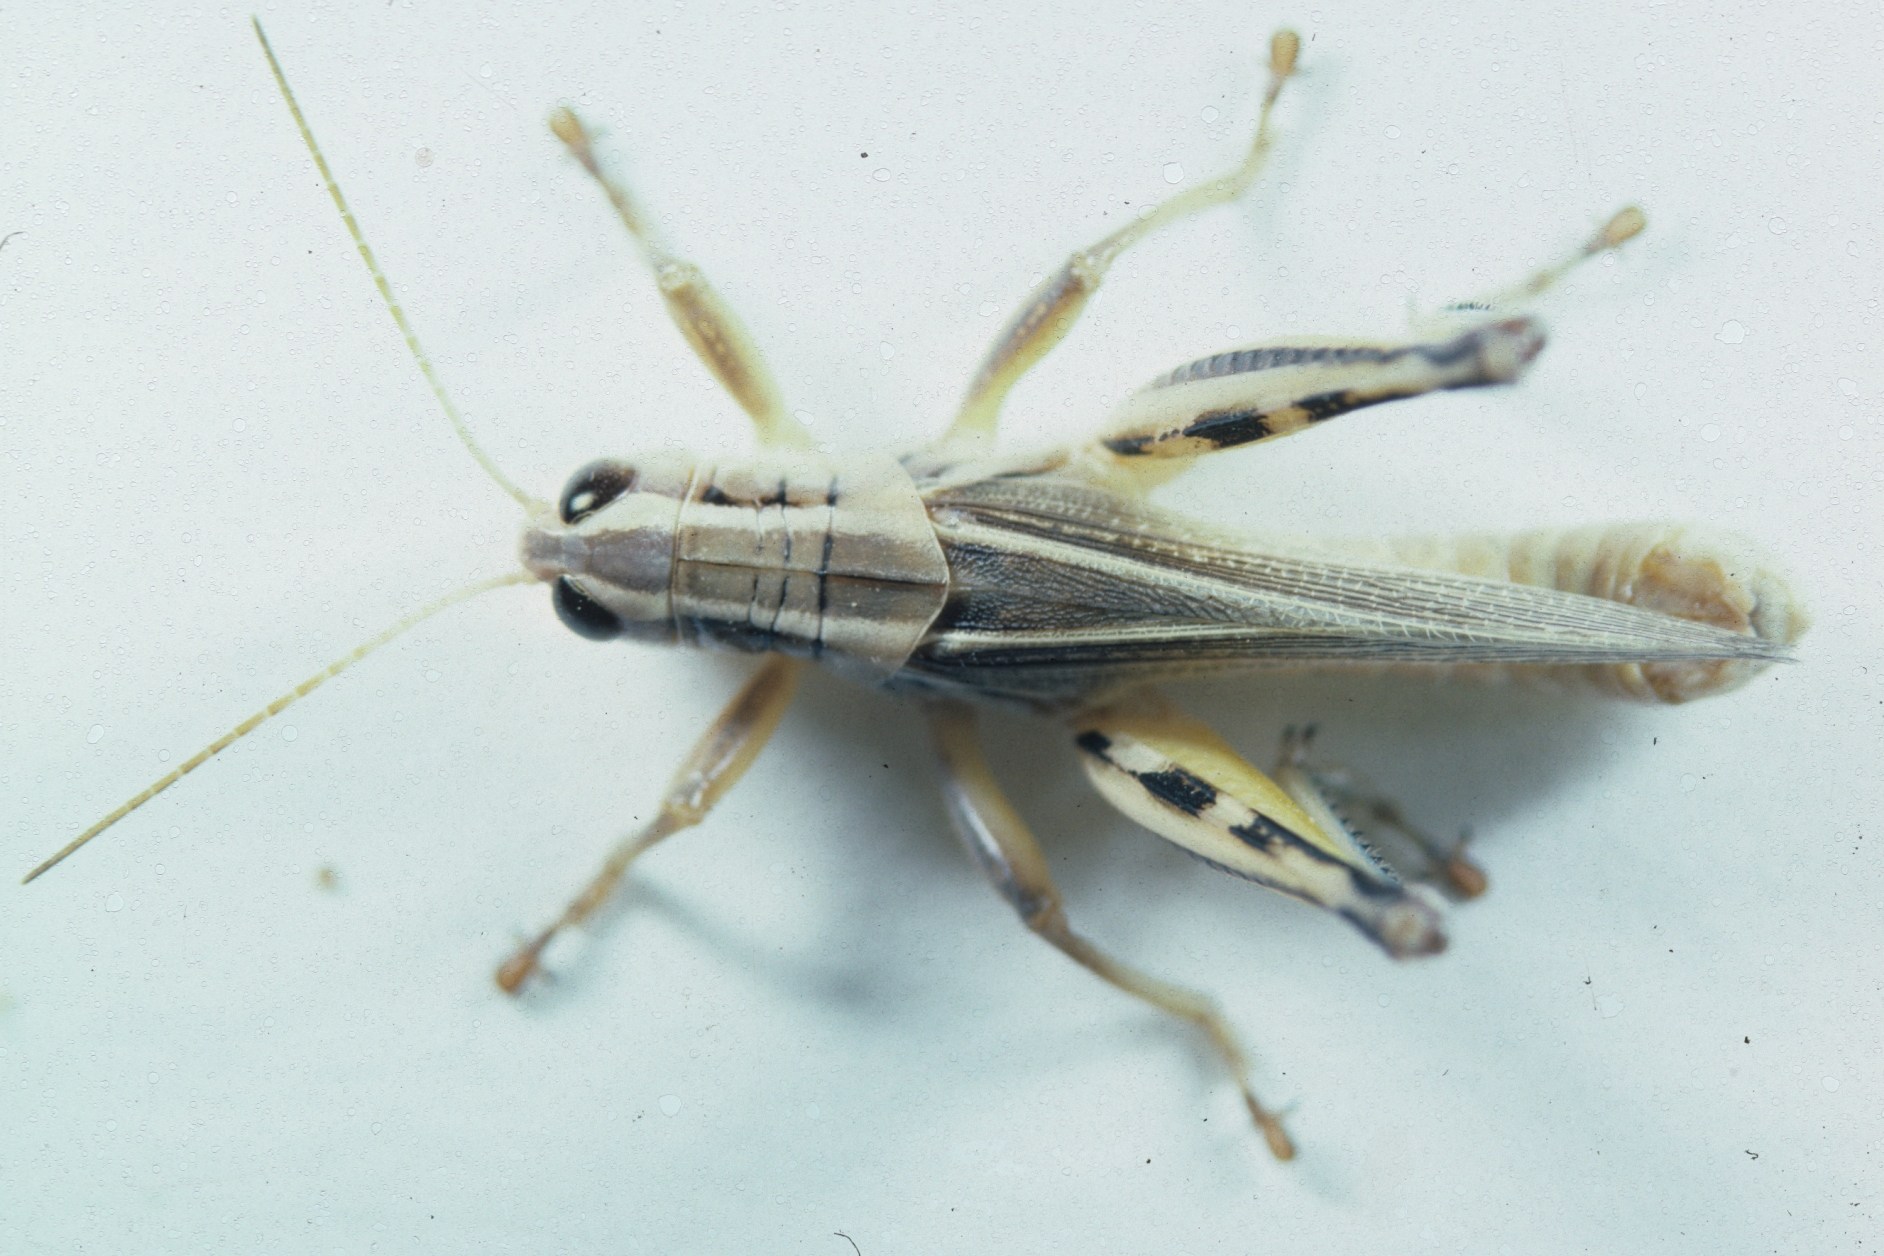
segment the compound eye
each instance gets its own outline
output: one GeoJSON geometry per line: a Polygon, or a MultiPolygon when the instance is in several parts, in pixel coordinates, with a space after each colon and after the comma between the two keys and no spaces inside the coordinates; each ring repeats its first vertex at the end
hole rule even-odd
{"type": "Polygon", "coordinates": [[[571,477],[559,503],[560,516],[564,524],[574,524],[590,514],[605,507],[634,485],[637,478],[635,468],[625,463],[605,459],[592,462],[581,468],[571,477]]]}
{"type": "Polygon", "coordinates": [[[591,640],[607,640],[621,635],[623,628],[620,618],[611,610],[592,597],[570,578],[564,576],[557,579],[554,586],[553,601],[558,618],[578,635],[591,640]]]}

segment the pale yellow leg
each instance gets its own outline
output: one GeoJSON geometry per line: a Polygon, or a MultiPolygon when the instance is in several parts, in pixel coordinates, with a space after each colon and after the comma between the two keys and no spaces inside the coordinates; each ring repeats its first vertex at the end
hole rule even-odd
{"type": "Polygon", "coordinates": [[[1030,929],[1099,978],[1162,1011],[1194,1025],[1203,1032],[1240,1089],[1248,1111],[1277,1159],[1288,1160],[1295,1150],[1278,1116],[1263,1106],[1249,1087],[1247,1057],[1237,1037],[1207,996],[1157,979],[1112,959],[1070,928],[1057,890],[1037,842],[994,779],[976,737],[973,711],[957,703],[933,707],[930,719],[944,774],[943,790],[955,827],[983,870],[1030,929]]]}
{"type": "Polygon", "coordinates": [[[550,129],[602,188],[623,223],[642,249],[675,324],[706,366],[755,422],[762,444],[806,449],[814,445],[811,436],[785,407],[780,391],[755,344],[735,313],[714,290],[696,264],[674,257],[660,244],[624,186],[600,167],[588,129],[571,109],[560,108],[551,115],[550,129]]]}
{"type": "Polygon", "coordinates": [[[776,656],[768,659],[743,686],[693,748],[673,778],[654,818],[643,829],[619,842],[599,871],[552,924],[510,956],[496,971],[497,985],[514,995],[538,968],[543,951],[561,930],[584,922],[614,894],[631,863],[643,852],[670,835],[700,823],[722,796],[736,783],[764,747],[794,695],[802,669],[800,661],[776,656]]]}
{"type": "Polygon", "coordinates": [[[1283,30],[1271,37],[1270,78],[1253,143],[1239,166],[1228,174],[1178,194],[1087,249],[1076,253],[1037,289],[996,340],[973,379],[957,416],[942,443],[977,444],[992,441],[1003,401],[1017,381],[1067,335],[1116,258],[1137,241],[1155,231],[1209,207],[1236,199],[1251,186],[1272,147],[1271,111],[1282,86],[1294,69],[1301,42],[1293,31],[1283,30]]]}

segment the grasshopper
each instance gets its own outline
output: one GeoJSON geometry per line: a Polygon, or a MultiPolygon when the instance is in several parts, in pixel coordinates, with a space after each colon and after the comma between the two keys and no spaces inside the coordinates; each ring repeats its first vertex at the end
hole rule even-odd
{"type": "Polygon", "coordinates": [[[585,124],[568,108],[551,115],[551,131],[606,195],[654,274],[674,322],[705,365],[753,420],[763,452],[748,458],[605,457],[577,470],[553,505],[518,489],[476,443],[440,382],[355,221],[258,22],[255,31],[286,104],[389,312],[464,446],[525,511],[520,570],[458,590],[411,614],[264,707],[108,815],[27,875],[30,881],[326,680],[437,612],[499,585],[548,583],[559,619],[584,638],[701,646],[761,655],[756,670],[684,759],[651,822],[621,840],[561,915],[502,962],[495,980],[515,995],[542,969],[546,947],[610,900],[641,853],[704,819],[762,751],[811,663],[907,697],[930,727],[949,815],[974,860],[1028,928],[1104,981],[1201,1031],[1240,1091],[1251,1118],[1278,1159],[1294,1153],[1279,1117],[1252,1090],[1245,1047],[1208,998],[1118,962],[1073,929],[1039,846],[999,786],[976,737],[977,707],[1013,707],[1064,725],[1097,792],[1122,813],[1207,864],[1336,914],[1393,958],[1429,956],[1446,945],[1438,886],[1461,898],[1483,891],[1485,876],[1460,850],[1429,838],[1353,774],[1312,760],[1308,733],[1288,735],[1275,770],[1263,772],[1154,688],[1176,678],[1238,676],[1284,666],[1423,667],[1474,676],[1539,677],[1670,704],[1727,691],[1787,654],[1807,620],[1778,570],[1746,541],[1690,527],[1638,524],[1480,538],[1324,542],[1239,536],[1160,509],[1148,494],[1205,455],[1298,433],[1355,409],[1441,390],[1512,384],[1545,344],[1530,305],[1582,260],[1619,247],[1646,225],[1637,208],[1619,211],[1560,262],[1503,291],[1449,306],[1400,343],[1305,337],[1218,353],[1166,372],[1129,398],[1088,442],[1040,451],[1005,453],[993,441],[1004,400],[1017,381],[1069,332],[1115,262],[1147,235],[1246,193],[1273,147],[1272,112],[1301,52],[1293,31],[1274,35],[1255,136],[1235,170],[1176,195],[1071,258],[1028,298],[989,351],[941,439],[897,459],[825,454],[792,416],[750,336],[696,266],[667,250],[625,186],[602,166],[585,124]]]}

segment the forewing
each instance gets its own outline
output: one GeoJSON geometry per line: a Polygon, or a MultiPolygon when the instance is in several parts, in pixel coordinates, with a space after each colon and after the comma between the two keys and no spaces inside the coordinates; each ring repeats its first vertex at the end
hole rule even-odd
{"type": "Polygon", "coordinates": [[[931,491],[927,501],[951,568],[950,601],[906,670],[914,682],[1054,702],[1150,679],[1268,665],[1354,662],[1373,664],[1588,664],[1784,656],[1774,643],[1600,598],[1447,573],[1339,561],[1304,543],[1261,543],[1211,528],[1069,474],[1059,473],[960,482],[931,491]]]}

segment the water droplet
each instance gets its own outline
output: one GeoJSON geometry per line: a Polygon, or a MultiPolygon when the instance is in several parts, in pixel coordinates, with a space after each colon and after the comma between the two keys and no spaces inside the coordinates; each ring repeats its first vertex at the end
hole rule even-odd
{"type": "Polygon", "coordinates": [[[239,202],[239,197],[236,191],[232,190],[226,193],[226,201],[231,204],[235,204],[239,202]]]}
{"type": "Polygon", "coordinates": [[[1776,235],[1783,234],[1787,231],[1787,224],[1783,218],[1775,217],[1770,220],[1768,225],[1769,231],[1776,235]]]}
{"type": "Polygon", "coordinates": [[[490,64],[486,63],[480,67],[478,72],[480,77],[488,79],[493,76],[493,70],[490,64]]]}
{"type": "Polygon", "coordinates": [[[1596,1009],[1601,1017],[1607,1019],[1616,1017],[1623,1008],[1622,999],[1612,994],[1604,994],[1598,996],[1596,1000],[1596,1009]]]}
{"type": "Polygon", "coordinates": [[[1633,393],[1635,399],[1641,400],[1645,397],[1647,390],[1646,385],[1642,383],[1638,383],[1634,386],[1633,393]]]}
{"type": "Polygon", "coordinates": [[[1385,129],[1385,136],[1390,139],[1398,139],[1401,134],[1400,128],[1395,125],[1388,125],[1385,129]]]}
{"type": "Polygon", "coordinates": [[[1845,396],[1854,397],[1858,395],[1858,387],[1856,381],[1845,377],[1840,377],[1837,382],[1840,390],[1845,396]]]}
{"type": "Polygon", "coordinates": [[[891,360],[895,355],[895,347],[890,343],[886,341],[879,344],[879,353],[882,359],[886,361],[891,360]]]}
{"type": "Polygon", "coordinates": [[[100,741],[104,733],[103,725],[99,724],[94,724],[89,728],[86,738],[88,744],[95,744],[100,741]]]}
{"type": "Polygon", "coordinates": [[[435,682],[440,679],[441,673],[436,669],[428,669],[424,674],[424,679],[429,682],[435,682]]]}
{"type": "Polygon", "coordinates": [[[298,739],[298,730],[294,725],[290,725],[283,728],[281,732],[281,737],[284,742],[292,742],[298,739]]]}
{"type": "Polygon", "coordinates": [[[886,168],[879,168],[873,171],[873,180],[880,182],[888,181],[891,177],[891,172],[886,168]]]}
{"type": "Polygon", "coordinates": [[[1688,793],[1692,792],[1698,787],[1698,780],[1692,773],[1684,773],[1681,778],[1680,785],[1683,792],[1688,793]]]}
{"type": "Polygon", "coordinates": [[[1163,166],[1163,176],[1166,182],[1174,185],[1184,181],[1184,172],[1180,163],[1170,161],[1163,166]]]}
{"type": "Polygon", "coordinates": [[[677,1095],[667,1094],[660,1097],[659,1104],[662,1112],[669,1117],[677,1115],[681,1106],[681,1100],[677,1095]]]}
{"type": "Polygon", "coordinates": [[[1219,119],[1220,115],[1219,111],[1213,106],[1206,106],[1202,111],[1201,115],[1204,121],[1208,123],[1214,123],[1219,119]]]}
{"type": "Polygon", "coordinates": [[[370,1132],[375,1135],[381,1132],[383,1125],[381,1122],[374,1121],[370,1126],[370,1132]]]}
{"type": "Polygon", "coordinates": [[[419,168],[428,168],[433,164],[434,156],[431,150],[426,147],[421,147],[415,151],[414,159],[415,163],[419,168]]]}
{"type": "Polygon", "coordinates": [[[1715,338],[1723,343],[1736,344],[1741,343],[1746,337],[1746,328],[1738,320],[1727,320],[1715,338]]]}
{"type": "Polygon", "coordinates": [[[978,314],[983,317],[990,317],[996,314],[999,308],[995,302],[982,302],[978,308],[978,314]]]}
{"type": "Polygon", "coordinates": [[[1854,434],[1854,429],[1849,425],[1841,425],[1838,432],[1839,436],[1841,440],[1849,440],[1853,438],[1854,434]]]}
{"type": "Polygon", "coordinates": [[[232,426],[233,430],[239,433],[246,430],[246,419],[237,418],[233,421],[232,426]]]}
{"type": "Polygon", "coordinates": [[[1702,439],[1710,443],[1718,440],[1721,434],[1719,424],[1709,423],[1703,426],[1700,433],[1702,439]]]}
{"type": "Polygon", "coordinates": [[[105,899],[104,908],[107,912],[114,913],[121,911],[125,905],[125,901],[121,893],[114,891],[105,899]]]}
{"type": "Polygon", "coordinates": [[[1822,1085],[1827,1092],[1834,1092],[1839,1089],[1840,1083],[1837,1078],[1831,1076],[1827,1076],[1822,1079],[1822,1085]]]}

